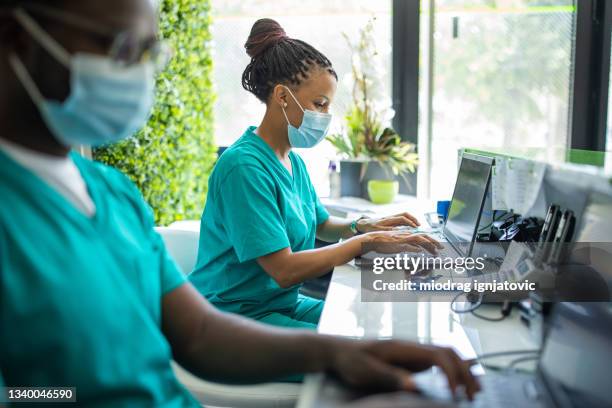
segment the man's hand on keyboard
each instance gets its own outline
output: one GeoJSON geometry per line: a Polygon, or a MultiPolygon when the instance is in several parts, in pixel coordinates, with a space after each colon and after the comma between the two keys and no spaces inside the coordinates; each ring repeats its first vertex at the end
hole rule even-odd
{"type": "Polygon", "coordinates": [[[332,371],[344,382],[348,385],[360,389],[374,389],[380,391],[393,391],[397,390],[418,391],[417,386],[410,374],[428,369],[433,366],[439,367],[446,376],[451,392],[456,395],[459,388],[465,391],[466,396],[471,400],[480,389],[479,381],[472,375],[470,368],[473,362],[468,360],[463,360],[453,349],[396,340],[350,342],[350,340],[345,342],[340,351],[335,357],[332,371]]]}

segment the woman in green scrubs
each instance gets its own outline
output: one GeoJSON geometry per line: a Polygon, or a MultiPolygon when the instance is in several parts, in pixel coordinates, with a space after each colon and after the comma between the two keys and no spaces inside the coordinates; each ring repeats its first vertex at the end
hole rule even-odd
{"type": "Polygon", "coordinates": [[[346,220],[330,216],[317,197],[303,161],[291,148],[312,148],[325,137],[332,117],[328,112],[336,91],[337,77],[330,61],[321,53],[301,40],[289,38],[277,22],[269,18],[255,22],[245,47],[251,59],[243,74],[243,87],[267,105],[265,115],[258,127],[249,127],[239,139],[222,154],[209,181],[209,191],[202,219],[198,263],[189,280],[213,303],[223,310],[240,314],[274,325],[315,329],[319,319],[324,302],[298,294],[303,281],[321,276],[336,266],[344,264],[361,253],[362,244],[370,242],[410,242],[434,251],[437,244],[430,237],[392,230],[398,226],[418,226],[418,221],[407,213],[381,219],[346,220]],[[322,248],[314,249],[315,238],[330,242],[344,241],[322,248]]]}

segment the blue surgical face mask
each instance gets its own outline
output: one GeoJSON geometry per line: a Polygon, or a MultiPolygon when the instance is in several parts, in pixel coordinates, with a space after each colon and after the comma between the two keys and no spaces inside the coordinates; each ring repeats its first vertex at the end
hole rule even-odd
{"type": "Polygon", "coordinates": [[[33,37],[55,58],[70,70],[70,94],[64,102],[46,99],[42,95],[22,62],[15,53],[10,56],[11,65],[22,84],[39,109],[47,125],[58,140],[66,146],[85,145],[94,147],[119,141],[130,136],[142,127],[148,119],[154,100],[155,78],[155,69],[153,63],[148,62],[125,66],[107,57],[83,53],[71,55],[53,39],[30,17],[22,11],[15,17],[33,37]]]}
{"type": "Polygon", "coordinates": [[[310,148],[315,146],[324,139],[329,129],[332,118],[331,114],[324,113],[308,110],[304,110],[295,97],[289,88],[285,87],[288,91],[296,103],[304,113],[302,122],[299,128],[294,127],[290,122],[283,106],[282,109],[288,124],[288,135],[290,146],[297,148],[310,148]]]}

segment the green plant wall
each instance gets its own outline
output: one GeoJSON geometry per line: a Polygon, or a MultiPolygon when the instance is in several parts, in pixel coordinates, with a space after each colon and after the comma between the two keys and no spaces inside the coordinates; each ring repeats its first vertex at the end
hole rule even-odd
{"type": "Polygon", "coordinates": [[[205,201],[208,178],[216,157],[216,149],[213,136],[213,113],[214,97],[212,85],[211,32],[211,11],[210,0],[162,0],[160,4],[160,33],[173,49],[173,57],[166,69],[158,76],[156,105],[146,127],[129,139],[118,144],[96,149],[93,153],[94,159],[116,167],[134,181],[153,210],[157,225],[166,225],[174,221],[184,219],[199,219],[205,201]]]}

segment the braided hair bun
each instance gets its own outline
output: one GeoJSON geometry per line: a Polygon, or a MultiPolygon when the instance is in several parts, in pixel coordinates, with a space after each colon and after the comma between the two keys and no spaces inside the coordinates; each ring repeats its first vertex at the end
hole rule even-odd
{"type": "Polygon", "coordinates": [[[244,46],[248,55],[252,58],[255,58],[272,46],[283,40],[288,38],[284,30],[279,23],[272,19],[265,18],[256,21],[252,28],[248,39],[244,46]]]}
{"type": "Polygon", "coordinates": [[[245,49],[251,60],[242,75],[242,84],[245,89],[253,94],[261,101],[266,103],[274,87],[278,84],[282,84],[298,86],[308,78],[310,69],[319,68],[326,70],[337,79],[337,75],[327,57],[310,45],[300,40],[288,37],[285,31],[278,22],[272,19],[265,18],[255,21],[245,45],[245,49]]]}

